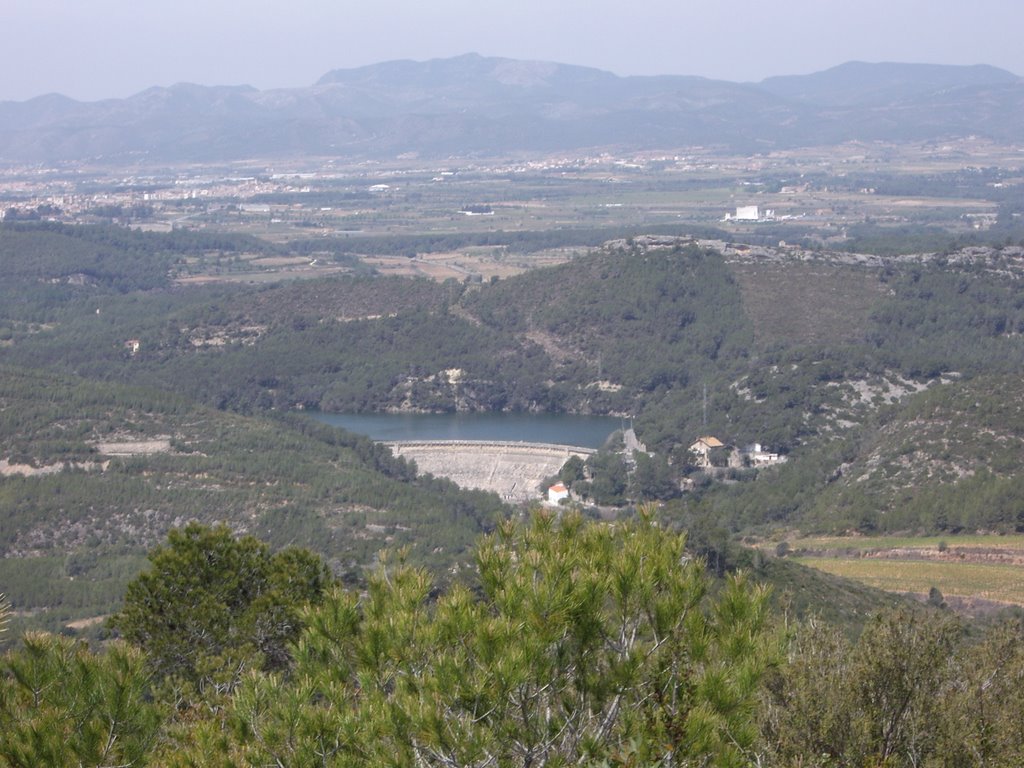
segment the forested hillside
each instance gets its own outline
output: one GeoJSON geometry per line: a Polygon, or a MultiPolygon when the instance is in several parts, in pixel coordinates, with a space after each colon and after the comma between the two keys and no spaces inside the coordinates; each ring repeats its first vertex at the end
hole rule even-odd
{"type": "Polygon", "coordinates": [[[587,468],[594,501],[619,504],[644,498],[668,499],[670,515],[716,553],[720,537],[782,524],[812,530],[1017,530],[1020,476],[1015,378],[1024,360],[1024,308],[1015,289],[1023,268],[1020,247],[980,248],[922,256],[870,257],[649,238],[621,241],[561,265],[478,286],[356,275],[273,285],[183,285],[172,280],[196,255],[262,248],[258,241],[197,235],[154,236],[117,230],[18,225],[0,227],[0,251],[9,276],[0,310],[0,361],[4,366],[2,517],[0,532],[11,580],[35,591],[33,606],[56,605],[80,591],[75,617],[109,604],[146,547],[186,520],[225,521],[279,544],[303,542],[332,557],[337,568],[358,571],[383,544],[415,543],[415,558],[443,570],[502,512],[498,501],[420,477],[373,445],[285,415],[298,407],[334,410],[527,410],[630,414],[653,457],[639,459],[634,473],[618,457],[596,457],[587,468]],[[790,458],[781,468],[732,471],[725,485],[696,470],[686,448],[701,433],[740,447],[755,441],[790,458]],[[102,443],[148,443],[153,451],[103,451],[102,443]],[[108,586],[87,591],[80,573],[108,586]]]}
{"type": "Polygon", "coordinates": [[[414,559],[443,573],[463,559],[476,536],[492,527],[505,511],[497,497],[458,489],[446,480],[416,477],[415,469],[365,438],[318,425],[307,418],[253,418],[204,408],[172,394],[6,367],[0,370],[0,581],[19,616],[56,629],[68,621],[105,614],[119,601],[127,581],[139,570],[144,552],[166,536],[168,530],[191,520],[229,525],[233,530],[255,534],[277,547],[295,543],[322,553],[336,572],[357,578],[383,546],[411,546],[414,559]]]}
{"type": "Polygon", "coordinates": [[[907,399],[904,407],[883,409],[849,446],[843,462],[832,471],[827,487],[801,515],[805,525],[838,530],[847,527],[870,531],[924,530],[938,533],[971,530],[1020,531],[1024,525],[1020,503],[1023,474],[1024,423],[1021,413],[1022,388],[1020,375],[1006,376],[985,375],[965,381],[949,382],[907,399]]]}
{"type": "Polygon", "coordinates": [[[0,227],[0,244],[12,269],[0,324],[5,339],[0,358],[18,366],[169,390],[219,409],[245,413],[306,408],[340,411],[413,410],[515,410],[608,413],[635,416],[639,434],[650,448],[681,463],[695,434],[709,432],[736,446],[755,441],[786,454],[814,453],[901,399],[945,378],[968,382],[977,375],[1016,372],[1024,363],[1024,311],[1015,286],[1024,270],[1021,248],[971,248],[941,255],[878,257],[700,244],[666,237],[620,241],[562,265],[483,285],[353,276],[266,286],[174,286],[166,277],[198,250],[260,247],[247,240],[117,233],[115,229],[0,227]]]}
{"type": "Polygon", "coordinates": [[[637,413],[654,394],[694,384],[703,368],[734,370],[750,343],[750,327],[743,317],[739,290],[720,257],[693,245],[645,257],[631,250],[600,252],[554,269],[482,287],[351,277],[310,284],[259,289],[199,288],[148,293],[113,294],[82,287],[59,297],[38,299],[35,308],[43,328],[14,327],[6,358],[25,366],[46,367],[55,363],[65,370],[95,378],[124,380],[183,391],[217,407],[243,411],[300,406],[328,410],[556,410],[637,413]],[[453,369],[461,370],[457,388],[442,373],[453,369]],[[141,342],[135,355],[124,351],[129,338],[141,342]]]}
{"type": "MultiPolygon", "coordinates": [[[[772,766],[920,766],[1014,765],[1024,756],[1019,719],[1024,658],[1020,626],[1001,624],[972,639],[949,612],[938,609],[889,609],[872,616],[854,641],[819,620],[795,623],[770,610],[767,591],[734,574],[714,589],[702,562],[687,555],[687,536],[669,532],[644,508],[633,519],[611,527],[570,514],[507,521],[477,544],[471,585],[437,586],[428,573],[400,562],[384,561],[359,592],[337,584],[318,557],[295,547],[274,554],[253,536],[235,539],[227,529],[188,525],[150,552],[148,569],[132,582],[112,626],[123,635],[98,653],[66,636],[32,634],[0,659],[0,765],[235,765],[356,766],[547,765],[772,766]]],[[[8,609],[0,600],[0,634],[8,609]]]]}
{"type": "Polygon", "coordinates": [[[1018,624],[961,627],[936,589],[925,605],[812,570],[763,540],[779,533],[1022,531],[1024,303],[1019,297],[1024,251],[1016,246],[885,257],[654,238],[619,241],[555,267],[483,284],[392,279],[361,273],[274,285],[192,285],[177,280],[198,262],[264,246],[254,242],[52,227],[0,227],[0,266],[7,267],[0,310],[0,592],[0,641],[11,647],[0,662],[0,765],[410,765],[492,764],[922,766],[1017,765],[1024,751],[1018,727],[1023,644],[1018,624]],[[370,440],[320,425],[299,409],[526,410],[630,414],[649,454],[605,451],[562,468],[587,510],[532,515],[426,475],[370,440]],[[737,446],[757,441],[789,459],[777,466],[696,466],[688,446],[698,434],[737,446]],[[102,654],[72,638],[20,633],[29,626],[103,641],[102,654]]]}

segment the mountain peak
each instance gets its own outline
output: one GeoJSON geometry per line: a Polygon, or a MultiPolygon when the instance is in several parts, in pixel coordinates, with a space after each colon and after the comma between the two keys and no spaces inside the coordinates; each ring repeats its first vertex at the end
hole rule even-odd
{"type": "Polygon", "coordinates": [[[959,66],[914,63],[849,61],[826,70],[808,75],[784,76],[767,78],[759,84],[761,88],[778,96],[802,102],[826,105],[880,104],[915,98],[954,88],[999,86],[1019,83],[1022,79],[1011,72],[988,65],[959,66]]]}
{"type": "Polygon", "coordinates": [[[454,57],[433,59],[424,61],[394,60],[356,68],[332,70],[319,79],[316,86],[339,84],[356,87],[374,85],[436,87],[475,81],[515,87],[530,88],[555,86],[566,80],[574,81],[610,78],[617,79],[613,74],[594,68],[548,62],[482,56],[477,53],[467,53],[454,57]]]}
{"type": "Polygon", "coordinates": [[[1024,118],[1024,80],[996,67],[850,62],[813,75],[771,78],[755,85],[684,76],[622,77],[600,69],[540,61],[528,61],[471,54],[423,61],[400,60],[329,72],[314,87],[258,91],[247,86],[208,87],[184,83],[146,90],[130,98],[84,103],[53,96],[22,103],[0,103],[0,158],[5,162],[42,162],[103,155],[110,160],[141,154],[164,161],[237,159],[278,153],[320,155],[347,151],[359,156],[390,157],[407,152],[443,156],[466,153],[491,154],[513,151],[565,151],[605,147],[666,150],[698,145],[726,147],[739,152],[860,140],[902,141],[973,135],[1018,143],[1024,118]]]}

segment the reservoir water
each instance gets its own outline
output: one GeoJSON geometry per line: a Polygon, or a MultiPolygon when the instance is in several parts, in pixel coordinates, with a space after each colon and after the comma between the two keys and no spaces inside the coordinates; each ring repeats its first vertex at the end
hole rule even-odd
{"type": "Polygon", "coordinates": [[[551,443],[599,449],[613,431],[623,428],[623,422],[617,417],[557,414],[505,413],[460,413],[438,414],[403,413],[355,414],[337,414],[312,412],[311,416],[325,423],[381,441],[480,440],[486,441],[551,443]]]}

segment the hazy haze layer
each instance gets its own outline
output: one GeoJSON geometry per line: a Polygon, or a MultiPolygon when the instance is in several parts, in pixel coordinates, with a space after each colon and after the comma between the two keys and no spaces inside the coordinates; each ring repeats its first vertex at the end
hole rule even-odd
{"type": "Polygon", "coordinates": [[[24,100],[54,91],[80,100],[125,97],[155,85],[193,82],[205,85],[249,84],[261,89],[308,86],[330,69],[355,67],[393,59],[428,60],[474,51],[486,56],[562,62],[595,67],[623,75],[684,74],[734,81],[759,81],[767,77],[818,71],[849,60],[991,65],[1024,73],[1024,50],[1017,39],[1024,22],[1024,5],[1016,0],[978,0],[972,4],[948,0],[863,0],[853,3],[789,0],[773,3],[745,0],[716,4],[648,0],[627,4],[598,0],[567,0],[554,4],[531,0],[505,4],[447,0],[426,3],[392,0],[370,3],[336,3],[325,0],[254,0],[241,6],[224,0],[185,0],[171,4],[138,3],[125,0],[39,0],[8,4],[0,30],[0,100],[24,100]]]}

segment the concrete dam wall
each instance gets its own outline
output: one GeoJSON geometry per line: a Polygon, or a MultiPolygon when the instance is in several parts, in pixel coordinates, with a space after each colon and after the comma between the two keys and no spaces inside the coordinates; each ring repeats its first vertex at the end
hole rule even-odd
{"type": "Polygon", "coordinates": [[[556,474],[568,458],[574,455],[584,459],[595,453],[594,449],[562,445],[521,442],[469,441],[453,441],[436,440],[386,442],[394,454],[416,462],[419,471],[450,479],[462,487],[497,492],[504,500],[512,502],[527,502],[541,499],[542,493],[539,487],[545,479],[556,474]]]}

